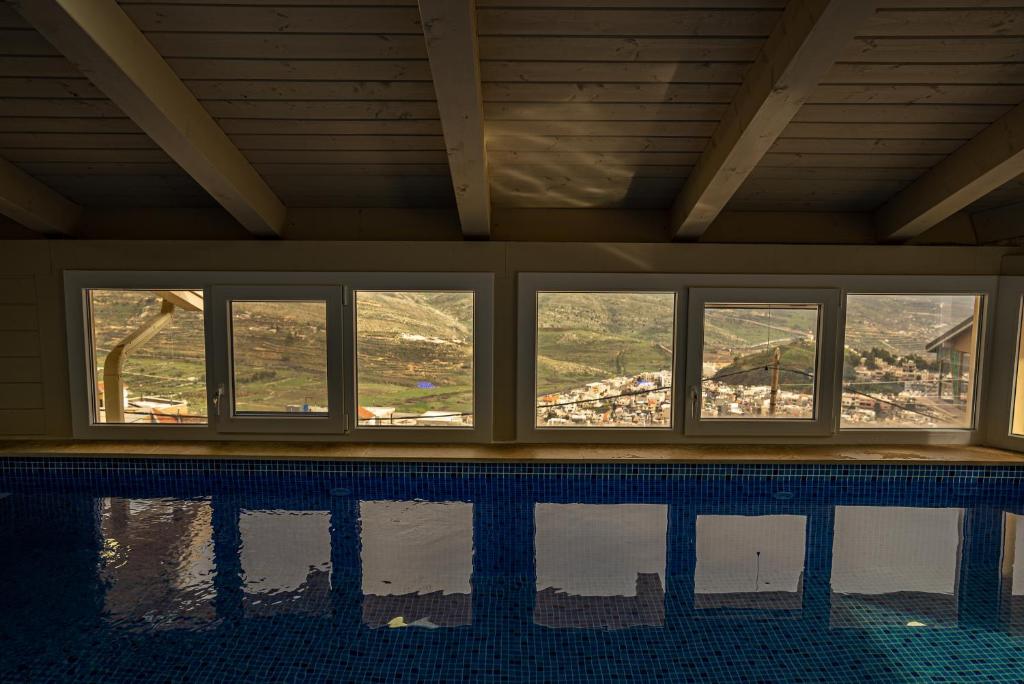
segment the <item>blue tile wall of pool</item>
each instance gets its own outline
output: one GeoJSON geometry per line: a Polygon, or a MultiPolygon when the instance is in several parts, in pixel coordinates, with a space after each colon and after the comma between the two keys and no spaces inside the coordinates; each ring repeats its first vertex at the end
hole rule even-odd
{"type": "Polygon", "coordinates": [[[1024,682],[1024,519],[1024,468],[912,465],[528,464],[156,459],[0,458],[0,682],[620,682],[1024,682]]]}

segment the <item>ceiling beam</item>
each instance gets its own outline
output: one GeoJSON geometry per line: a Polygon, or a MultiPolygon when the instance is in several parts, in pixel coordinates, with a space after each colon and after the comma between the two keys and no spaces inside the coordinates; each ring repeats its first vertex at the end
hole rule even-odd
{"type": "Polygon", "coordinates": [[[982,131],[890,200],[877,211],[875,215],[877,238],[887,241],[904,240],[918,235],[996,189],[1024,173],[1024,104],[1021,104],[982,131]]]}
{"type": "Polygon", "coordinates": [[[771,147],[838,58],[847,44],[875,10],[875,0],[789,0],[780,20],[752,65],[694,169],[674,203],[671,221],[671,236],[679,240],[695,240],[705,232],[771,147]]]}
{"type": "Polygon", "coordinates": [[[1016,203],[975,213],[970,216],[979,244],[991,244],[1006,240],[1016,239],[1024,237],[1024,202],[1016,203]]]}
{"type": "Polygon", "coordinates": [[[14,0],[13,5],[45,38],[74,63],[79,69],[244,226],[254,234],[268,237],[280,235],[286,219],[286,208],[247,160],[114,0],[14,0]]]}
{"type": "Polygon", "coordinates": [[[82,211],[81,207],[67,199],[6,160],[0,159],[0,212],[29,229],[51,235],[72,235],[82,211]]]}
{"type": "Polygon", "coordinates": [[[422,23],[463,235],[472,238],[488,238],[491,230],[491,208],[484,134],[484,123],[475,4],[473,0],[418,0],[422,23]]]}

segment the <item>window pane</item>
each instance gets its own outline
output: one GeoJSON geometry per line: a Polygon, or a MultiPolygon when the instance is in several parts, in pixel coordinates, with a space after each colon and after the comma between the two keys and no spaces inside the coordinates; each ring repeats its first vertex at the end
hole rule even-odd
{"type": "Polygon", "coordinates": [[[328,412],[327,327],[327,306],[325,301],[232,301],[231,306],[232,355],[233,362],[234,408],[236,413],[293,413],[324,414],[328,412]]]}
{"type": "Polygon", "coordinates": [[[473,372],[474,292],[400,291],[357,291],[355,295],[358,423],[362,426],[403,427],[468,427],[473,425],[473,372]]]}
{"type": "Polygon", "coordinates": [[[864,294],[848,296],[844,365],[841,428],[966,428],[971,426],[973,409],[974,362],[981,297],[973,295],[915,295],[864,294]]]}
{"type": "Polygon", "coordinates": [[[162,291],[94,289],[88,291],[94,380],[93,419],[98,423],[188,424],[205,424],[207,410],[203,294],[201,290],[162,291]],[[108,397],[119,397],[118,401],[108,401],[108,397]]]}
{"type": "Polygon", "coordinates": [[[703,327],[702,384],[701,417],[705,419],[813,419],[815,408],[815,383],[817,359],[817,335],[820,307],[816,304],[714,304],[705,304],[703,327]]]}
{"type": "MultiPolygon", "coordinates": [[[[1024,436],[1024,318],[1018,318],[1018,346],[1016,362],[1016,370],[1014,388],[1014,397],[1012,409],[1012,415],[1011,434],[1018,436],[1024,436]]],[[[1021,311],[1024,313],[1024,306],[1021,311]]]]}
{"type": "Polygon", "coordinates": [[[601,292],[539,292],[537,296],[537,356],[536,361],[537,427],[627,428],[632,427],[672,427],[671,392],[674,347],[675,293],[601,292]]]}

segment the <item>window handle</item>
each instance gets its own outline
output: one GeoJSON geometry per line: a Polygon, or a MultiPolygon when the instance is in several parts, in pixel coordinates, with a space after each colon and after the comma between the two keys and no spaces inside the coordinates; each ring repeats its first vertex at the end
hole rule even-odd
{"type": "Polygon", "coordinates": [[[213,409],[215,416],[220,417],[221,413],[221,405],[225,392],[225,388],[223,384],[220,384],[217,389],[212,398],[213,409]]]}
{"type": "Polygon", "coordinates": [[[696,420],[699,416],[699,403],[700,397],[699,388],[696,384],[691,387],[690,395],[691,409],[691,417],[696,420]]]}

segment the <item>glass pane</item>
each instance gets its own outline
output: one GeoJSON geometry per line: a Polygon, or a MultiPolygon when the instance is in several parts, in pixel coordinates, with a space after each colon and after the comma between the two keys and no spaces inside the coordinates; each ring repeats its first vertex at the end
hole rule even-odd
{"type": "MultiPolygon", "coordinates": [[[[1018,324],[1018,344],[1012,413],[1011,435],[1024,436],[1024,317],[1019,317],[1018,324]]],[[[1021,307],[1022,315],[1024,315],[1024,306],[1021,307]]]]}
{"type": "Polygon", "coordinates": [[[94,289],[88,291],[89,321],[93,359],[93,420],[98,423],[179,424],[205,424],[207,411],[205,346],[202,290],[161,291],[94,289]],[[108,397],[119,397],[119,401],[108,401],[108,397]]]}
{"type": "Polygon", "coordinates": [[[231,321],[234,397],[235,413],[277,413],[326,414],[328,409],[327,326],[327,306],[325,301],[232,301],[231,306],[231,321]]]}
{"type": "Polygon", "coordinates": [[[402,291],[357,291],[355,295],[358,423],[362,426],[398,427],[469,427],[473,425],[473,380],[474,292],[402,291]]]}
{"type": "Polygon", "coordinates": [[[813,419],[815,408],[815,384],[817,357],[817,335],[820,307],[816,304],[715,304],[705,304],[703,327],[702,386],[701,417],[705,419],[813,419]]]}
{"type": "Polygon", "coordinates": [[[848,296],[844,362],[841,428],[968,428],[972,423],[975,354],[981,297],[973,295],[918,295],[861,294],[848,296]]]}
{"type": "Polygon", "coordinates": [[[536,426],[568,428],[666,428],[672,425],[671,394],[674,346],[675,294],[667,292],[538,292],[537,297],[536,426]]]}

